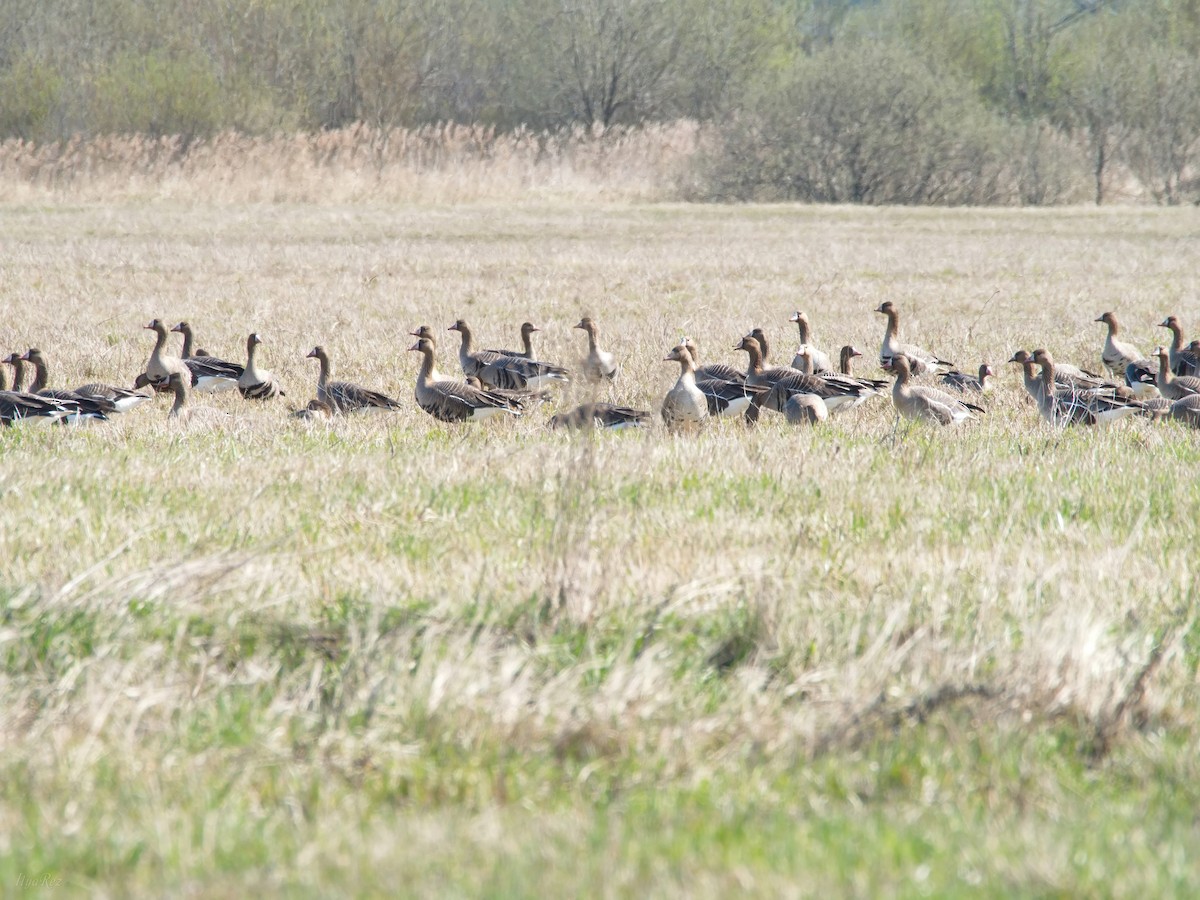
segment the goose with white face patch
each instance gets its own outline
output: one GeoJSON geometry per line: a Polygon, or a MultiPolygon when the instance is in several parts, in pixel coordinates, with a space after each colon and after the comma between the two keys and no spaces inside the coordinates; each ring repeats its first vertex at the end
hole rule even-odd
{"type": "Polygon", "coordinates": [[[331,380],[333,368],[328,354],[322,346],[316,346],[305,357],[317,359],[319,366],[317,399],[326,404],[337,414],[390,411],[400,409],[401,405],[395,400],[382,393],[370,390],[355,383],[331,380]]]}
{"type": "Polygon", "coordinates": [[[520,416],[521,410],[518,402],[492,391],[475,387],[465,383],[437,376],[435,364],[435,348],[430,340],[420,339],[408,350],[422,354],[422,359],[416,382],[415,395],[418,405],[427,413],[440,421],[455,423],[479,421],[499,415],[520,416]]]}
{"type": "Polygon", "coordinates": [[[1122,375],[1130,363],[1147,364],[1147,360],[1138,348],[1132,344],[1118,338],[1121,327],[1114,313],[1110,311],[1104,313],[1093,321],[1107,325],[1106,338],[1101,351],[1102,362],[1112,375],[1122,375]]]}

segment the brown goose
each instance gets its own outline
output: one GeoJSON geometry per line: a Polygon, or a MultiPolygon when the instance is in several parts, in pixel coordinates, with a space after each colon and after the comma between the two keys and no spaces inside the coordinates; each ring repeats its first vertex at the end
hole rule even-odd
{"type": "Polygon", "coordinates": [[[743,383],[745,379],[745,374],[733,366],[722,363],[712,363],[701,366],[699,363],[700,357],[697,344],[691,337],[685,337],[681,342],[688,350],[696,364],[696,376],[698,380],[713,380],[743,383]]]}
{"type": "Polygon", "coordinates": [[[889,360],[896,356],[903,355],[908,357],[911,373],[918,375],[943,372],[954,368],[954,364],[940,358],[926,350],[911,344],[902,343],[899,338],[899,312],[891,301],[885,301],[875,311],[887,317],[887,323],[881,347],[880,362],[886,369],[889,360]]]}
{"type": "MultiPolygon", "coordinates": [[[[431,327],[427,325],[421,325],[416,330],[409,332],[410,335],[420,339],[428,340],[432,346],[436,349],[437,345],[436,335],[431,327]]],[[[443,379],[452,381],[456,380],[435,371],[431,376],[435,379],[443,379]]]]}
{"type": "Polygon", "coordinates": [[[73,405],[74,409],[63,421],[78,423],[88,420],[106,420],[109,413],[116,412],[115,402],[106,398],[80,393],[76,391],[54,390],[48,388],[49,368],[43,353],[38,348],[31,348],[19,359],[33,365],[35,370],[35,377],[30,389],[32,393],[56,399],[73,405]]]}
{"type": "Polygon", "coordinates": [[[320,367],[318,381],[317,398],[339,414],[396,410],[402,408],[397,401],[381,393],[373,391],[354,383],[342,381],[331,381],[332,367],[328,354],[322,346],[316,346],[305,357],[317,359],[320,367]]]}
{"type": "Polygon", "coordinates": [[[541,330],[529,322],[524,322],[521,326],[520,331],[523,349],[519,351],[500,349],[484,351],[484,352],[497,353],[501,355],[527,359],[531,361],[535,359],[532,346],[531,335],[541,330]]]}
{"type": "Polygon", "coordinates": [[[787,399],[783,407],[783,413],[787,422],[793,425],[808,425],[826,421],[828,417],[828,412],[823,402],[813,394],[794,394],[787,399]]]}
{"type": "Polygon", "coordinates": [[[193,333],[189,323],[183,320],[171,328],[171,332],[181,333],[183,337],[183,347],[180,357],[192,373],[192,387],[199,392],[215,392],[240,388],[239,382],[244,370],[241,365],[215,357],[202,350],[192,353],[193,333]]]}
{"type": "Polygon", "coordinates": [[[53,398],[9,388],[7,371],[2,364],[15,365],[14,360],[19,360],[19,356],[14,353],[0,361],[0,422],[6,427],[22,421],[54,422],[62,419],[71,412],[71,406],[53,398]]]}
{"type": "Polygon", "coordinates": [[[243,372],[238,379],[237,386],[243,398],[249,399],[265,400],[287,395],[270,371],[257,367],[256,360],[257,347],[264,342],[257,333],[251,333],[247,340],[247,362],[243,372]]]}
{"type": "Polygon", "coordinates": [[[985,393],[991,389],[988,379],[996,375],[988,363],[983,363],[979,368],[978,377],[954,370],[940,376],[940,380],[943,385],[963,393],[985,393]]]}
{"type": "Polygon", "coordinates": [[[958,425],[976,417],[972,413],[985,413],[981,407],[971,404],[940,389],[927,386],[915,386],[910,383],[912,364],[906,355],[901,354],[891,357],[890,368],[895,376],[892,392],[893,403],[900,415],[911,420],[941,425],[958,425]]]}
{"type": "Polygon", "coordinates": [[[490,387],[512,390],[535,390],[546,387],[555,382],[565,382],[569,380],[567,370],[561,367],[529,359],[509,356],[493,351],[474,351],[472,330],[464,320],[460,319],[447,329],[461,334],[459,358],[465,376],[474,376],[490,387]]]}
{"type": "Polygon", "coordinates": [[[418,405],[426,412],[440,421],[451,422],[479,421],[500,414],[521,416],[520,407],[512,400],[489,390],[473,387],[465,383],[436,377],[433,343],[425,339],[420,339],[408,350],[422,353],[423,358],[416,382],[415,394],[418,405]]]}
{"type": "Polygon", "coordinates": [[[553,415],[548,422],[551,428],[590,429],[620,430],[628,428],[644,428],[650,425],[651,412],[604,403],[585,403],[565,413],[553,415]]]}
{"type": "MultiPolygon", "coordinates": [[[[848,390],[857,387],[862,389],[857,402],[845,405],[842,409],[851,408],[860,404],[871,397],[876,395],[887,386],[887,381],[863,378],[831,371],[825,371],[813,374],[831,384],[845,386],[848,390]]],[[[814,367],[811,358],[812,348],[808,345],[802,345],[797,352],[796,358],[805,363],[805,368],[797,371],[807,372],[814,367]]]]}
{"type": "Polygon", "coordinates": [[[664,361],[671,361],[680,363],[681,370],[678,380],[664,398],[661,408],[661,415],[668,429],[675,430],[700,425],[708,415],[708,402],[696,383],[695,365],[690,352],[681,344],[674,347],[664,361]]]}
{"type": "Polygon", "coordinates": [[[584,359],[581,367],[585,378],[590,382],[595,383],[614,380],[618,372],[618,365],[612,353],[601,350],[598,343],[598,329],[594,321],[586,315],[573,328],[584,330],[588,338],[588,354],[584,359]]]}
{"type": "Polygon", "coordinates": [[[764,331],[761,327],[754,327],[746,336],[751,338],[758,342],[762,355],[762,360],[765,366],[770,362],[770,346],[764,331]]]}
{"type": "Polygon", "coordinates": [[[841,349],[839,355],[839,373],[845,375],[852,376],[852,369],[851,360],[864,355],[854,347],[850,345],[844,345],[841,349]]]}
{"type": "MultiPolygon", "coordinates": [[[[758,341],[751,337],[745,337],[733,349],[747,352],[749,357],[746,381],[753,386],[763,385],[769,388],[779,388],[788,395],[796,393],[810,393],[821,397],[830,413],[842,405],[854,405],[861,402],[870,389],[849,380],[837,382],[813,375],[808,375],[789,367],[775,367],[764,369],[761,351],[758,341]]],[[[772,391],[761,405],[781,411],[783,406],[766,402],[771,396],[783,402],[781,393],[772,391]]]]}
{"type": "Polygon", "coordinates": [[[168,414],[168,418],[186,422],[190,424],[206,423],[213,424],[230,421],[230,415],[223,411],[209,407],[191,408],[189,402],[191,389],[190,384],[191,379],[187,373],[173,372],[168,380],[168,386],[174,397],[173,405],[168,414]]]}
{"type": "Polygon", "coordinates": [[[329,420],[333,415],[333,409],[329,404],[317,399],[311,399],[306,407],[292,412],[290,417],[306,420],[329,420]]]}
{"type": "Polygon", "coordinates": [[[1172,418],[1182,422],[1193,428],[1200,428],[1200,395],[1190,395],[1172,402],[1168,413],[1172,418]]]}
{"type": "MultiPolygon", "coordinates": [[[[549,390],[532,391],[528,390],[520,390],[490,389],[485,386],[481,380],[474,376],[467,376],[464,380],[467,385],[483,390],[489,390],[499,396],[504,397],[512,401],[523,410],[527,409],[537,404],[551,402],[552,396],[549,390]]],[[[439,378],[443,377],[436,372],[432,373],[439,378]]]]}
{"type": "Polygon", "coordinates": [[[1039,411],[1050,424],[1061,427],[1080,424],[1089,425],[1104,424],[1142,411],[1143,405],[1140,401],[1099,392],[1082,392],[1073,388],[1060,386],[1055,377],[1054,362],[1049,352],[1043,349],[1036,349],[1032,356],[1032,362],[1042,368],[1039,404],[1039,411]]]}
{"type": "Polygon", "coordinates": [[[709,417],[735,417],[747,413],[756,398],[764,395],[769,390],[764,386],[752,386],[740,381],[735,382],[716,379],[697,379],[696,384],[707,401],[709,417]]]}
{"type": "Polygon", "coordinates": [[[153,386],[166,388],[170,375],[174,372],[182,372],[186,371],[183,360],[168,353],[166,349],[168,338],[168,329],[162,321],[156,318],[142,327],[155,332],[155,344],[145,369],[145,375],[149,384],[153,386]]]}
{"type": "Polygon", "coordinates": [[[1170,347],[1170,364],[1174,374],[1184,376],[1195,376],[1200,375],[1200,355],[1189,348],[1184,348],[1182,326],[1177,317],[1172,315],[1160,323],[1160,327],[1168,328],[1172,333],[1172,341],[1170,347]]]}
{"type": "Polygon", "coordinates": [[[1174,401],[1179,400],[1189,395],[1200,394],[1200,377],[1190,376],[1176,376],[1172,371],[1170,361],[1170,352],[1165,348],[1160,346],[1155,348],[1154,355],[1158,360],[1159,364],[1157,383],[1158,390],[1164,398],[1174,401]]]}
{"type": "Polygon", "coordinates": [[[798,325],[801,347],[809,347],[811,352],[802,360],[798,353],[792,363],[793,367],[808,374],[821,374],[834,371],[829,356],[811,344],[811,327],[806,314],[800,311],[796,311],[789,320],[798,325]],[[802,362],[811,368],[805,369],[800,363],[802,362]]]}
{"type": "Polygon", "coordinates": [[[1112,374],[1124,374],[1128,365],[1132,363],[1145,363],[1145,357],[1134,345],[1118,339],[1117,336],[1120,332],[1120,326],[1114,313],[1106,312],[1094,320],[1099,323],[1104,323],[1107,327],[1107,334],[1102,350],[1101,357],[1104,365],[1112,374]]]}

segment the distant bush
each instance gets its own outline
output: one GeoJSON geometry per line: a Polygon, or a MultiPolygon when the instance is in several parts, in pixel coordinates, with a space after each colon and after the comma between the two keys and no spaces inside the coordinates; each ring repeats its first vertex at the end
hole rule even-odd
{"type": "Polygon", "coordinates": [[[62,79],[51,66],[44,62],[28,56],[18,59],[6,69],[0,70],[0,134],[17,136],[29,140],[43,138],[50,131],[48,123],[56,109],[62,85],[62,79]]]}
{"type": "Polygon", "coordinates": [[[178,135],[186,141],[217,132],[224,114],[220,86],[208,63],[197,54],[175,55],[153,51],[145,54],[125,54],[117,57],[95,78],[89,119],[98,133],[178,135]]]}

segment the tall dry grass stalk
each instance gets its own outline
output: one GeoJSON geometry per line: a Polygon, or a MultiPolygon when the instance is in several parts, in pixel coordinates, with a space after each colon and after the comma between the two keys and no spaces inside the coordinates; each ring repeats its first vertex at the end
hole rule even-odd
{"type": "Polygon", "coordinates": [[[671,124],[536,132],[526,129],[501,134],[491,127],[447,124],[408,128],[380,128],[362,123],[331,131],[257,138],[229,131],[185,144],[179,137],[153,138],[141,135],[114,135],[37,145],[14,138],[0,143],[0,188],[7,200],[21,202],[48,196],[92,200],[132,198],[188,199],[227,204],[273,202],[399,202],[445,204],[467,201],[562,200],[578,201],[659,199],[670,195],[702,136],[699,124],[682,120],[671,124]]]}

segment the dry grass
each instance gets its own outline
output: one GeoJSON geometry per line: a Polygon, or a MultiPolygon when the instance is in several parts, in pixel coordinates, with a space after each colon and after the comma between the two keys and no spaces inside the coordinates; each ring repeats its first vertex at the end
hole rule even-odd
{"type": "MultiPolygon", "coordinates": [[[[390,418],[306,426],[288,420],[285,406],[205,401],[236,414],[227,425],[179,427],[165,420],[165,402],[102,428],[10,430],[1,435],[5,511],[0,539],[0,882],[12,893],[22,878],[61,877],[60,891],[118,896],[370,893],[669,894],[1185,894],[1196,891],[1196,548],[1198,434],[1141,420],[1100,432],[1054,433],[1041,425],[1008,368],[985,420],[964,431],[900,430],[884,401],[814,431],[790,431],[774,416],[752,432],[725,422],[690,440],[655,431],[582,440],[544,430],[541,416],[465,430],[436,424],[412,404],[390,418]]],[[[968,366],[1038,343],[1075,362],[1096,364],[1103,329],[1091,319],[1115,308],[1144,349],[1167,332],[1152,326],[1170,312],[1198,323],[1194,214],[1181,210],[938,211],[645,207],[144,204],[5,206],[2,349],[39,345],[56,366],[55,383],[133,378],[149,350],[145,319],[188,317],[205,346],[233,358],[252,329],[297,406],[312,394],[316,369],[302,354],[321,341],[346,376],[408,399],[415,370],[406,332],[467,317],[487,345],[513,343],[525,317],[543,326],[543,356],[571,363],[583,349],[576,319],[590,312],[625,365],[612,397],[650,408],[675,377],[661,357],[683,332],[695,335],[709,359],[740,360],[726,347],[757,323],[788,348],[791,310],[806,309],[825,348],[852,341],[872,357],[883,330],[875,305],[895,300],[911,336],[968,366]]]]}

